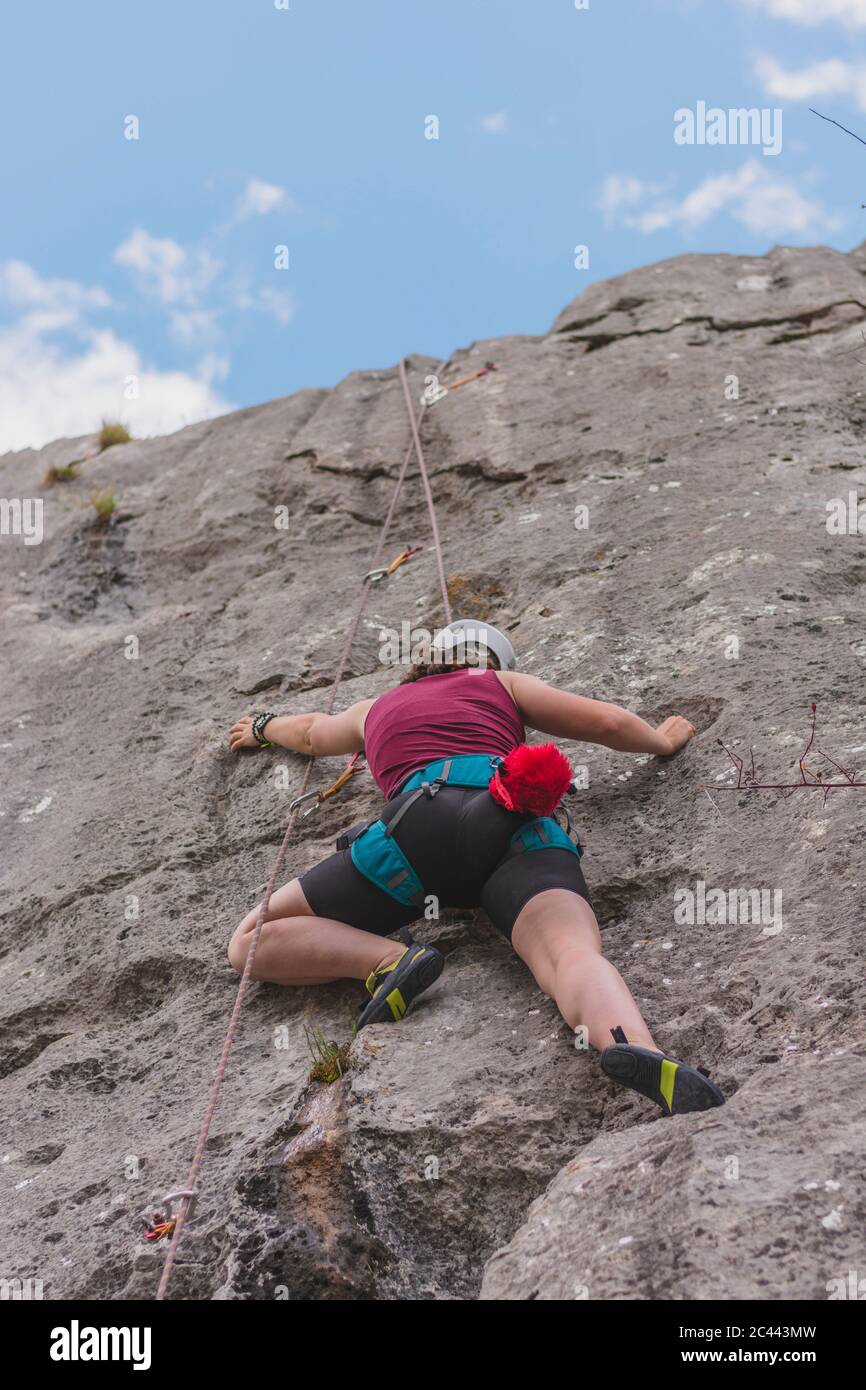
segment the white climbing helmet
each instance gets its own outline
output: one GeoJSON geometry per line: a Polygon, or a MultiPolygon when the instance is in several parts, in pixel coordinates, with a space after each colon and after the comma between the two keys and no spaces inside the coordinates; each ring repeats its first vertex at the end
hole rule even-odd
{"type": "Polygon", "coordinates": [[[516,654],[510,641],[505,634],[491,624],[473,619],[459,619],[440,630],[435,636],[431,645],[434,661],[437,653],[458,655],[464,659],[480,650],[492,653],[501,670],[513,670],[516,665],[516,654]]]}

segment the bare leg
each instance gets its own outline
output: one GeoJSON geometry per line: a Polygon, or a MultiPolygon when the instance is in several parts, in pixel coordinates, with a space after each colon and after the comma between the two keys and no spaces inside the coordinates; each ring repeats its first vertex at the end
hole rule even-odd
{"type": "MultiPolygon", "coordinates": [[[[272,895],[253,964],[252,978],[284,985],[312,985],[344,978],[365,980],[371,972],[395,961],[406,949],[402,944],[330,919],[314,917],[296,878],[272,895]]],[[[230,962],[239,973],[243,971],[258,916],[258,906],[238,925],[227,950],[230,962]]]]}
{"type": "Polygon", "coordinates": [[[629,1042],[659,1051],[627,986],[616,968],[603,957],[600,933],[594,913],[587,902],[577,894],[560,888],[539,893],[521,910],[514,928],[512,940],[516,951],[528,965],[541,989],[556,1002],[559,1011],[572,1028],[587,1027],[589,1044],[601,1050],[612,1043],[611,1029],[617,1025],[623,1028],[629,1042]]]}

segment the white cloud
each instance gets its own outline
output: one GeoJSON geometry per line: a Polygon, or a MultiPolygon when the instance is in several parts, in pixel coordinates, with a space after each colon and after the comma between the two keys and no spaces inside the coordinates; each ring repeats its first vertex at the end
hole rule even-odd
{"type": "Polygon", "coordinates": [[[41,278],[34,269],[24,262],[12,259],[0,266],[0,295],[5,301],[17,305],[49,305],[55,310],[77,310],[86,306],[107,307],[111,304],[110,296],[99,287],[86,287],[76,282],[58,279],[48,280],[41,278]]]}
{"type": "Polygon", "coordinates": [[[783,19],[811,27],[830,21],[836,21],[851,29],[866,26],[866,0],[750,0],[751,5],[762,8],[771,18],[783,19]]]}
{"type": "Polygon", "coordinates": [[[115,250],[114,259],[117,263],[137,272],[153,287],[165,302],[171,302],[182,297],[180,275],[186,259],[186,252],[178,243],[168,238],[160,239],[153,237],[142,228],[136,228],[127,239],[115,250]]]}
{"type": "Polygon", "coordinates": [[[658,198],[648,206],[655,193],[650,185],[633,186],[639,182],[619,175],[620,183],[611,189],[611,179],[606,180],[601,202],[607,197],[609,220],[621,207],[628,206],[632,211],[621,211],[617,220],[622,224],[646,234],[676,226],[687,232],[693,231],[721,213],[725,213],[751,230],[766,235],[803,235],[838,229],[844,222],[827,214],[822,205],[804,198],[793,180],[768,170],[759,160],[751,159],[735,171],[706,178],[679,201],[658,198]],[[639,212],[636,208],[642,200],[645,204],[639,212]]]}
{"type": "Polygon", "coordinates": [[[663,193],[668,185],[656,183],[646,183],[634,176],[613,174],[606,177],[597,205],[603,212],[608,221],[613,220],[615,214],[622,208],[637,205],[651,197],[655,197],[663,193]]]}
{"type": "Polygon", "coordinates": [[[70,281],[42,281],[36,272],[18,261],[0,265],[0,286],[8,300],[10,284],[25,303],[38,306],[0,327],[0,451],[35,446],[62,436],[75,436],[96,431],[103,416],[122,418],[136,435],[170,432],[189,422],[218,415],[232,408],[214,389],[213,383],[225,377],[228,365],[223,358],[205,357],[195,371],[162,371],[145,364],[136,348],[105,328],[97,328],[86,322],[86,309],[106,307],[108,296],[70,281]],[[43,308],[42,285],[62,285],[65,307],[43,308]],[[124,390],[130,377],[137,377],[138,399],[126,400],[124,390]]]}
{"type": "Polygon", "coordinates": [[[10,306],[18,318],[0,327],[0,450],[41,444],[58,436],[85,434],[97,429],[102,416],[121,416],[136,435],[164,432],[232,409],[215,387],[229,373],[228,359],[216,354],[224,339],[223,319],[234,308],[265,314],[284,327],[294,319],[297,307],[293,291],[269,285],[232,284],[210,247],[219,245],[240,222],[291,204],[284,189],[256,178],[249,178],[229,221],[190,247],[137,226],[114,251],[114,262],[131,273],[135,287],[164,305],[169,336],[200,359],[192,370],[164,371],[146,364],[133,344],[91,321],[96,313],[114,307],[107,291],[68,280],[44,279],[24,261],[10,260],[0,265],[0,304],[10,306]],[[126,400],[125,385],[130,376],[138,379],[138,399],[126,400]]]}
{"type": "Polygon", "coordinates": [[[169,304],[177,303],[194,304],[198,298],[209,286],[221,268],[220,263],[205,249],[189,251],[170,238],[160,239],[152,236],[144,229],[139,227],[115,250],[114,261],[137,274],[142,285],[148,292],[156,294],[162,302],[169,304]]]}
{"type": "Polygon", "coordinates": [[[199,347],[216,342],[220,335],[218,311],[192,308],[172,311],[169,316],[169,329],[175,340],[187,347],[199,347]]]}
{"type": "Polygon", "coordinates": [[[272,317],[284,327],[294,318],[297,308],[296,299],[290,290],[281,290],[269,287],[259,288],[251,291],[241,283],[235,293],[233,301],[235,307],[244,310],[261,311],[272,317]]]}
{"type": "Polygon", "coordinates": [[[236,208],[235,219],[241,222],[255,216],[265,215],[280,206],[288,205],[290,201],[286,192],[283,188],[256,178],[250,178],[236,208]]]}
{"type": "Polygon", "coordinates": [[[755,60],[754,70],[769,95],[785,100],[796,101],[808,101],[822,96],[852,94],[861,110],[866,111],[866,64],[857,65],[840,59],[828,59],[798,70],[786,69],[772,57],[762,56],[755,60]]]}
{"type": "Polygon", "coordinates": [[[611,215],[622,207],[639,203],[644,194],[645,186],[639,179],[633,176],[609,175],[605,181],[598,204],[605,214],[611,215]]]}
{"type": "Polygon", "coordinates": [[[484,115],[481,119],[482,128],[487,132],[493,134],[501,134],[506,132],[508,128],[508,119],[506,111],[499,111],[484,115]]]}
{"type": "Polygon", "coordinates": [[[289,290],[279,290],[267,287],[259,290],[257,307],[271,316],[280,324],[285,326],[294,318],[296,311],[296,303],[295,298],[289,290]]]}

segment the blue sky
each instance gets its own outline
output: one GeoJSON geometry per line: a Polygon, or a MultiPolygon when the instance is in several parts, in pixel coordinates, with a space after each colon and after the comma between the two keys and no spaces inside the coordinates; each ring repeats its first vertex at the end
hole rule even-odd
{"type": "Polygon", "coordinates": [[[138,434],[162,433],[199,418],[317,385],[332,385],[352,369],[385,367],[410,351],[442,356],[474,339],[545,331],[559,310],[590,281],[687,250],[760,254],[775,243],[853,246],[866,236],[866,147],[807,112],[812,104],[866,137],[866,0],[588,0],[448,0],[427,6],[398,0],[229,0],[40,2],[7,10],[0,70],[3,211],[0,226],[0,450],[91,431],[104,416],[124,418],[138,434]],[[708,106],[782,109],[782,150],[766,156],[760,144],[677,144],[674,111],[708,106]],[[587,270],[573,264],[576,245],[590,249],[587,270]],[[277,246],[288,247],[288,269],[274,266],[277,246]]]}

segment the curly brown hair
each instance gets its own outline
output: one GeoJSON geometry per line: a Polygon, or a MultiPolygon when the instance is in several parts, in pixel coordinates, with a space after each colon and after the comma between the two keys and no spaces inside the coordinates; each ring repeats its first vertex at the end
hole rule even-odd
{"type": "MultiPolygon", "coordinates": [[[[400,679],[398,684],[409,683],[431,675],[436,675],[478,668],[482,663],[475,661],[463,661],[451,663],[447,661],[440,660],[436,661],[423,661],[414,663],[400,679]]],[[[487,664],[488,669],[497,669],[499,665],[491,652],[487,664]]]]}

